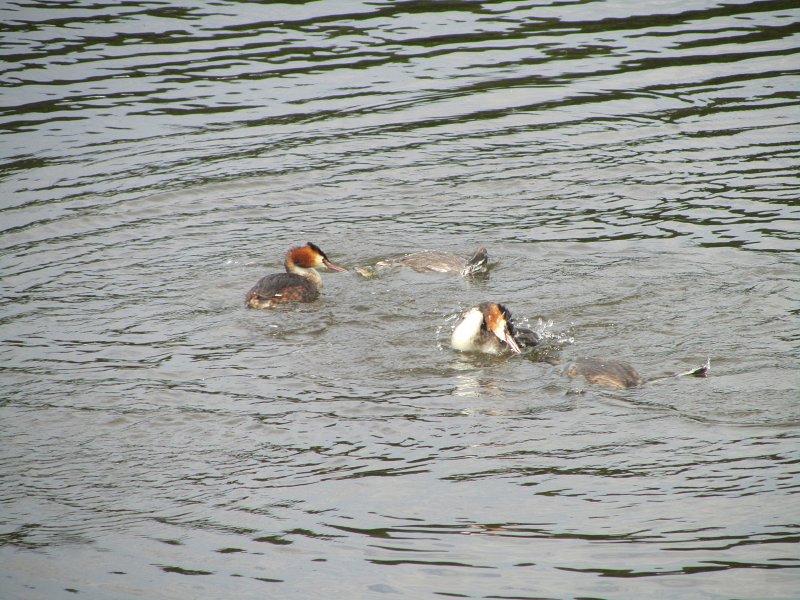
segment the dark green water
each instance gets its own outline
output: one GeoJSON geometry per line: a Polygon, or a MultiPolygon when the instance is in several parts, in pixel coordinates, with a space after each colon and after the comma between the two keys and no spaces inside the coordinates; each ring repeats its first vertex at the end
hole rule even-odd
{"type": "Polygon", "coordinates": [[[0,8],[2,38],[0,170],[0,596],[10,599],[245,598],[795,598],[800,587],[798,468],[800,365],[800,11],[793,2],[696,2],[207,2],[188,7],[166,2],[6,2],[0,8]],[[611,391],[570,381],[536,356],[481,358],[458,355],[446,343],[459,311],[483,300],[503,301],[522,322],[541,325],[567,358],[589,355],[629,359],[646,376],[686,370],[712,357],[710,378],[667,380],[634,390],[611,391]],[[271,312],[247,311],[243,295],[260,276],[280,269],[287,248],[313,240],[336,262],[352,268],[404,251],[430,247],[468,255],[480,244],[488,248],[493,270],[481,281],[403,272],[369,280],[350,273],[325,273],[321,299],[311,305],[271,312]]]}

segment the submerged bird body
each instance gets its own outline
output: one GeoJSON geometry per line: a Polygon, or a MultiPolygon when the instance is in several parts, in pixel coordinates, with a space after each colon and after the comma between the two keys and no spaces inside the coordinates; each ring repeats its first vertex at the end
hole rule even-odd
{"type": "Polygon", "coordinates": [[[577,360],[566,368],[566,374],[572,378],[582,376],[591,384],[596,384],[618,389],[635,387],[642,384],[642,378],[632,365],[623,361],[586,358],[577,360]]]}
{"type": "MultiPolygon", "coordinates": [[[[375,264],[375,269],[400,268],[409,268],[418,272],[431,272],[457,274],[465,277],[486,271],[488,260],[488,254],[485,247],[479,247],[468,260],[447,252],[435,250],[423,250],[401,256],[380,261],[375,264]]],[[[363,274],[370,276],[374,274],[370,268],[360,269],[363,274]]]]}
{"type": "Polygon", "coordinates": [[[707,377],[711,367],[709,358],[702,366],[687,371],[643,379],[632,365],[624,361],[583,358],[575,361],[567,367],[565,373],[571,377],[583,376],[589,383],[607,386],[616,389],[623,389],[637,387],[646,383],[677,377],[691,376],[696,377],[707,377]]]}
{"type": "Polygon", "coordinates": [[[280,304],[296,302],[310,302],[316,299],[322,286],[322,279],[315,267],[324,266],[333,271],[340,272],[347,271],[343,267],[333,264],[319,247],[310,242],[304,246],[291,248],[286,255],[285,266],[286,272],[272,274],[262,277],[246,295],[245,303],[247,307],[258,309],[270,308],[280,304]]]}

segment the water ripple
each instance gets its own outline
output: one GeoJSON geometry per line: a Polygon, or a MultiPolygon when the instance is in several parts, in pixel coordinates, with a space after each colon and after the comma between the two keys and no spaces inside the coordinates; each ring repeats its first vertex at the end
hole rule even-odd
{"type": "Polygon", "coordinates": [[[2,584],[8,597],[53,598],[68,592],[110,596],[183,598],[188,580],[196,597],[315,597],[335,581],[340,596],[562,597],[671,598],[682,585],[716,597],[789,597],[797,587],[796,560],[798,333],[797,9],[780,0],[739,3],[444,3],[328,2],[260,5],[225,1],[184,6],[160,1],[86,5],[34,1],[0,6],[4,39],[0,227],[0,385],[1,559],[10,574],[2,584]],[[325,274],[320,300],[298,309],[246,311],[243,295],[260,276],[282,270],[285,250],[308,239],[350,268],[423,247],[465,254],[481,244],[489,249],[491,273],[479,282],[399,271],[369,281],[353,273],[325,274]],[[506,302],[519,322],[547,324],[553,352],[485,358],[456,355],[446,339],[461,311],[485,299],[506,302]],[[709,379],[667,379],[632,390],[608,391],[565,378],[553,357],[608,356],[631,361],[646,378],[685,370],[712,358],[709,379]]]}

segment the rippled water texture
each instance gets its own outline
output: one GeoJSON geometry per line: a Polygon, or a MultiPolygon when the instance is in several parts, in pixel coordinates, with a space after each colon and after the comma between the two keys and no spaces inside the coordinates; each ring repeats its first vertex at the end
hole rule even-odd
{"type": "Polygon", "coordinates": [[[314,2],[274,4],[222,1],[180,4],[154,2],[6,2],[0,6],[2,42],[0,309],[0,596],[5,599],[246,598],[796,598],[800,588],[798,439],[800,435],[800,223],[798,164],[800,133],[800,9],[790,1],[314,2]],[[520,321],[546,332],[548,351],[490,358],[458,355],[447,344],[459,312],[483,300],[503,301],[520,321]],[[313,240],[349,273],[324,273],[322,296],[312,304],[274,311],[245,310],[244,295],[261,275],[280,270],[288,247],[313,240]],[[633,362],[645,378],[686,370],[711,359],[711,377],[671,379],[616,392],[565,378],[551,357],[613,357],[633,362]],[[472,279],[399,271],[364,279],[352,269],[419,248],[469,254],[485,244],[492,264],[488,277],[472,279]]]}

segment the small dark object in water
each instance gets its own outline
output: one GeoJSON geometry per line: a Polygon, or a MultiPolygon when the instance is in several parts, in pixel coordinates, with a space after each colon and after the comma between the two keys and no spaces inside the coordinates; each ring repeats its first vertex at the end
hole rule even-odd
{"type": "Polygon", "coordinates": [[[519,327],[514,324],[513,321],[509,321],[511,331],[514,338],[520,348],[532,348],[538,345],[541,341],[541,337],[538,333],[531,329],[526,327],[519,327]]]}

